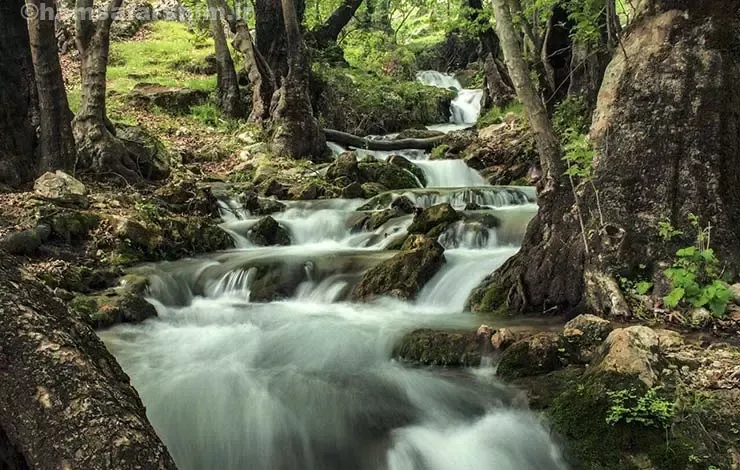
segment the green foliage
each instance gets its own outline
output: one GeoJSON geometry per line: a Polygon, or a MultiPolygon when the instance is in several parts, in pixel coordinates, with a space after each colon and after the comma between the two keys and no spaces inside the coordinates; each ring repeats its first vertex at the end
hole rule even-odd
{"type": "Polygon", "coordinates": [[[411,80],[417,71],[414,53],[408,47],[397,44],[391,35],[382,31],[358,31],[347,38],[343,43],[345,59],[353,67],[366,71],[411,80]]]}
{"type": "Polygon", "coordinates": [[[524,110],[522,104],[515,102],[507,105],[506,107],[502,108],[495,106],[492,107],[479,118],[477,125],[480,128],[491,125],[502,123],[507,115],[511,113],[519,117],[524,117],[524,110]]]}
{"type": "Polygon", "coordinates": [[[569,129],[565,134],[564,154],[563,158],[568,165],[568,169],[566,170],[566,174],[572,177],[586,180],[590,178],[593,165],[594,151],[590,141],[586,135],[569,129]]]}
{"type": "Polygon", "coordinates": [[[644,394],[640,395],[635,388],[629,388],[613,391],[607,391],[607,395],[610,405],[606,415],[606,422],[613,425],[621,421],[628,423],[636,423],[649,427],[664,428],[668,426],[675,415],[675,408],[673,402],[664,398],[659,395],[660,388],[650,388],[644,394]]]}
{"type": "Polygon", "coordinates": [[[556,105],[552,118],[553,128],[556,134],[561,135],[570,132],[572,133],[583,134],[587,133],[589,128],[588,111],[586,104],[582,96],[570,96],[565,99],[556,105]]]}
{"type": "MultiPolygon", "coordinates": [[[[672,290],[663,298],[664,304],[669,308],[675,308],[682,304],[686,304],[696,308],[705,307],[711,310],[712,314],[718,317],[725,315],[731,296],[731,292],[728,285],[721,279],[722,273],[721,265],[713,250],[709,247],[710,227],[702,228],[696,216],[690,213],[689,218],[692,225],[697,231],[696,245],[683,248],[678,250],[673,265],[664,272],[665,276],[671,283],[672,290]]],[[[681,233],[664,220],[658,231],[664,239],[669,239],[681,233]]]]}
{"type": "Polygon", "coordinates": [[[449,145],[445,144],[441,144],[433,148],[431,152],[430,159],[435,160],[444,159],[447,151],[449,150],[449,145]]]}
{"type": "Polygon", "coordinates": [[[658,222],[658,228],[659,234],[662,239],[667,242],[672,240],[677,237],[683,235],[682,231],[677,229],[672,225],[668,219],[664,219],[658,222]]]}

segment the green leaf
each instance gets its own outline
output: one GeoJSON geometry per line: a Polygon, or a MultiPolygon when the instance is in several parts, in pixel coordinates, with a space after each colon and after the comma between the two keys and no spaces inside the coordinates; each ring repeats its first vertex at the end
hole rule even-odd
{"type": "Polygon", "coordinates": [[[637,283],[635,287],[635,291],[636,291],[638,295],[644,295],[652,288],[653,284],[653,283],[646,281],[642,281],[637,283]]]}
{"type": "Polygon", "coordinates": [[[684,297],[685,293],[684,289],[680,287],[676,287],[666,296],[663,299],[665,305],[670,308],[675,308],[680,302],[684,297]]]}

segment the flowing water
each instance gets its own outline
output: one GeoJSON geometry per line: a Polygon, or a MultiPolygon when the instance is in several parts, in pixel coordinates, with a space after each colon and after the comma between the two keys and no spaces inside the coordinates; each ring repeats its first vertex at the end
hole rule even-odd
{"type": "MultiPolygon", "coordinates": [[[[566,467],[545,426],[521,405],[516,393],[496,380],[494,369],[443,371],[409,367],[392,359],[394,346],[405,333],[421,327],[474,328],[479,324],[471,314],[462,312],[469,291],[517,250],[527,224],[537,210],[532,187],[491,187],[472,169],[445,161],[436,165],[421,152],[404,152],[425,171],[428,187],[385,193],[370,200],[288,201],[286,211],[273,216],[291,234],[292,246],[253,248],[245,235],[258,220],[233,201],[223,201],[223,228],[235,238],[239,249],[208,256],[142,267],[141,271],[150,276],[150,294],[160,316],[137,325],[119,325],[100,334],[130,376],[147,408],[147,414],[182,470],[459,470],[489,468],[500,470],[558,470],[566,467]],[[371,232],[353,228],[364,214],[383,209],[403,194],[421,208],[447,201],[461,211],[471,202],[478,205],[437,239],[445,248],[446,264],[425,286],[414,303],[382,298],[370,305],[347,302],[349,291],[365,271],[393,255],[383,247],[405,234],[413,216],[397,217],[371,232]],[[278,274],[270,287],[282,289],[283,301],[259,302],[258,274],[267,268],[278,274]]],[[[370,152],[366,157],[384,159],[389,155],[370,152]]]]}

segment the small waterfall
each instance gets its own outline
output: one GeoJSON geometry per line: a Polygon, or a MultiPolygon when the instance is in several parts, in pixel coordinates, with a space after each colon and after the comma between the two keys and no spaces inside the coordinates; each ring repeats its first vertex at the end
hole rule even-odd
{"type": "Polygon", "coordinates": [[[428,188],[443,188],[466,187],[491,186],[478,172],[467,166],[465,162],[461,160],[430,160],[422,161],[416,160],[413,163],[422,169],[426,178],[428,188]]]}
{"type": "Polygon", "coordinates": [[[452,75],[434,71],[422,71],[417,74],[417,80],[426,85],[449,89],[457,92],[457,97],[451,102],[451,122],[457,124],[474,124],[477,120],[480,114],[483,95],[483,90],[477,89],[464,89],[458,80],[452,75]]]}

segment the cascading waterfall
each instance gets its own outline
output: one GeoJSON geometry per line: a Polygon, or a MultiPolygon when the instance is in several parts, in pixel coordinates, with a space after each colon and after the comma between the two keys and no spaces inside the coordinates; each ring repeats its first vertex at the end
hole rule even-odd
{"type": "MultiPolygon", "coordinates": [[[[461,314],[468,292],[517,250],[527,224],[536,211],[534,189],[521,187],[492,187],[461,161],[430,161],[423,152],[400,152],[424,169],[428,188],[384,193],[372,199],[288,202],[286,211],[272,215],[291,234],[292,246],[256,248],[247,241],[246,233],[258,220],[233,201],[221,201],[222,227],[235,238],[240,249],[198,258],[141,267],[150,278],[150,294],[160,316],[138,325],[122,324],[100,334],[139,391],[150,419],[182,470],[473,470],[489,467],[499,470],[565,470],[567,466],[547,430],[532,413],[516,406],[515,394],[485,369],[443,375],[431,370],[411,368],[390,360],[395,343],[408,331],[421,327],[475,328],[475,317],[461,314]],[[423,287],[415,303],[382,298],[368,305],[346,302],[348,293],[364,272],[394,254],[383,249],[406,233],[413,216],[395,217],[373,231],[352,230],[365,211],[384,210],[399,196],[406,196],[421,208],[449,201],[458,211],[476,205],[437,239],[445,248],[446,265],[423,287]],[[296,285],[284,300],[258,304],[255,299],[257,273],[264,269],[275,269],[274,288],[283,276],[296,280],[296,285]]],[[[419,78],[436,86],[448,86],[450,77],[434,72],[419,78]]],[[[475,107],[475,100],[459,93],[460,105],[475,107]]],[[[386,159],[389,153],[365,152],[374,158],[386,159]]],[[[461,120],[471,119],[468,110],[461,110],[461,120]]],[[[333,144],[335,154],[344,150],[333,144]]]]}
{"type": "Polygon", "coordinates": [[[458,80],[452,75],[434,71],[422,71],[417,74],[417,80],[426,85],[441,88],[450,89],[458,93],[450,106],[451,115],[450,122],[455,124],[468,125],[475,124],[480,114],[481,108],[481,102],[483,98],[483,90],[479,89],[464,89],[458,80]]]}

